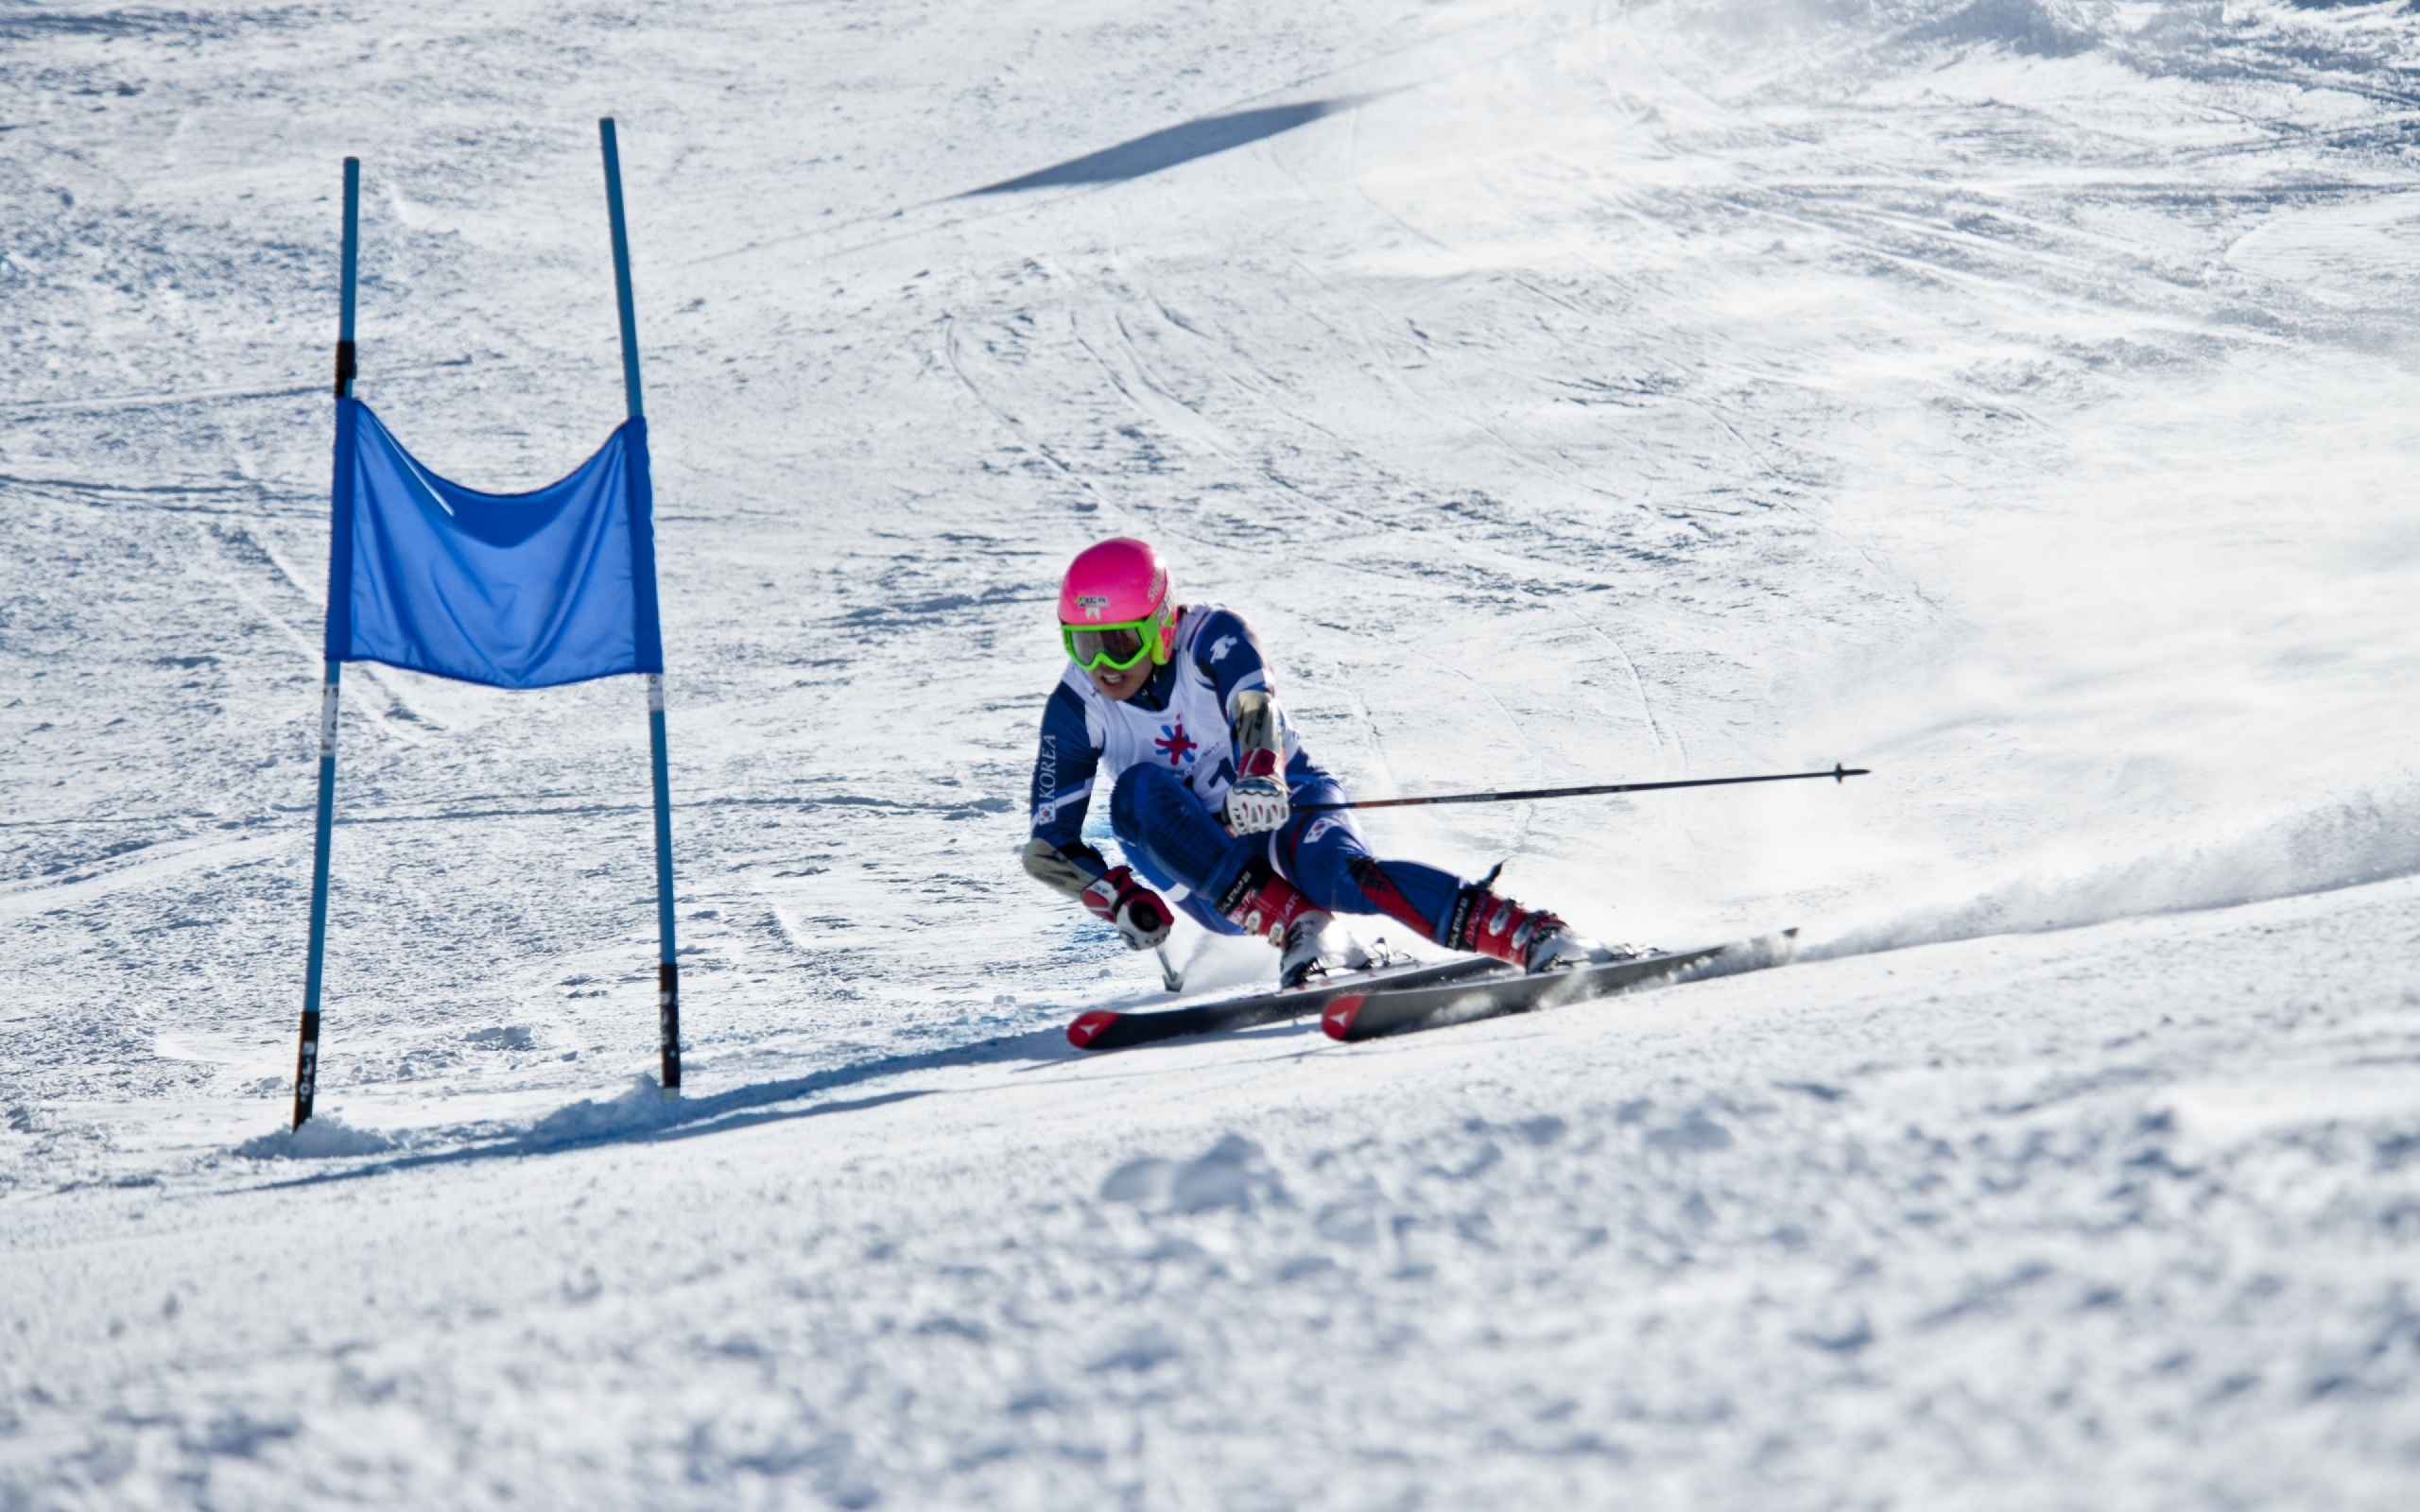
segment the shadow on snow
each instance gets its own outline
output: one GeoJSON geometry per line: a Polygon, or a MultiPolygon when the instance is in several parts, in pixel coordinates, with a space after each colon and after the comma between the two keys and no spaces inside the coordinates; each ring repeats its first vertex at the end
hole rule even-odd
{"type": "Polygon", "coordinates": [[[1363,103],[1366,96],[1345,96],[1235,112],[1185,122],[1041,170],[968,192],[968,197],[1013,192],[1060,185],[1113,182],[1132,180],[1276,135],[1363,103]]]}
{"type": "MultiPolygon", "coordinates": [[[[759,1083],[700,1097],[664,1098],[652,1078],[641,1076],[624,1095],[603,1101],[584,1100],[560,1108],[516,1135],[440,1150],[404,1148],[383,1158],[349,1160],[341,1168],[262,1183],[267,1190],[310,1185],[431,1166],[552,1154],[613,1143],[659,1143],[734,1131],[761,1125],[873,1108],[929,1095],[931,1089],[908,1090],[800,1108],[779,1107],[818,1094],[916,1071],[1020,1061],[1038,1065],[1076,1058],[1063,1029],[1055,1027],[951,1049],[875,1059],[820,1073],[759,1083]]],[[[256,1158],[278,1158],[288,1134],[251,1142],[237,1152],[256,1158]]]]}

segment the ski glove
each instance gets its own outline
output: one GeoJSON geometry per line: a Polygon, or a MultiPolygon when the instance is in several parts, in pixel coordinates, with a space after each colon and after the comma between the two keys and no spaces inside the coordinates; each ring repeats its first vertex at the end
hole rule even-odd
{"type": "Polygon", "coordinates": [[[1288,819],[1290,805],[1282,771],[1284,761],[1284,728],[1274,698],[1266,689],[1238,690],[1233,696],[1234,711],[1230,730],[1237,775],[1224,800],[1223,820],[1231,833],[1238,836],[1276,830],[1288,819]]]}
{"type": "Polygon", "coordinates": [[[1136,880],[1128,867],[1120,866],[1108,870],[1080,892],[1079,901],[1096,917],[1114,925],[1131,950],[1151,949],[1167,939],[1172,922],[1168,907],[1159,896],[1136,880]]]}
{"type": "Polygon", "coordinates": [[[1286,823],[1291,810],[1287,788],[1277,776],[1277,753],[1265,747],[1239,752],[1239,776],[1229,789],[1224,801],[1224,821],[1234,834],[1242,835],[1275,830],[1286,823]]]}
{"type": "Polygon", "coordinates": [[[1291,812],[1287,789],[1273,778],[1259,777],[1239,779],[1230,789],[1225,799],[1225,822],[1230,832],[1240,836],[1277,829],[1286,823],[1291,812]]]}

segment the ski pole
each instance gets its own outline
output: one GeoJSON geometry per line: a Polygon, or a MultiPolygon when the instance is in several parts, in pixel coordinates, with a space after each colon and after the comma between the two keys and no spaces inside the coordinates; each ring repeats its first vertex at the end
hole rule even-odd
{"type": "Polygon", "coordinates": [[[1870,768],[1846,768],[1838,764],[1831,770],[1735,777],[1474,793],[1293,805],[1293,813],[1539,799],[1827,778],[1839,782],[1851,776],[1870,775],[1870,768]]]}

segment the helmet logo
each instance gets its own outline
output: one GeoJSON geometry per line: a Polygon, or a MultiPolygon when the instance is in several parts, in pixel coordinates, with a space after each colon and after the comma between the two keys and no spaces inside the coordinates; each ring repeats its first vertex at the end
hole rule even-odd
{"type": "Polygon", "coordinates": [[[1087,619],[1098,620],[1110,603],[1109,596],[1095,594],[1078,594],[1076,601],[1087,619]]]}

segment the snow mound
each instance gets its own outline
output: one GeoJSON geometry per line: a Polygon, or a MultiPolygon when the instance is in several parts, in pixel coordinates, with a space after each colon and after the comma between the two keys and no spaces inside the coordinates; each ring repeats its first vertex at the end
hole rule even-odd
{"type": "Polygon", "coordinates": [[[684,1114],[678,1098],[667,1097],[654,1075],[635,1074],[622,1095],[606,1101],[585,1100],[564,1107],[540,1120],[529,1131],[529,1143],[543,1145],[655,1131],[680,1121],[684,1114]]]}
{"type": "Polygon", "coordinates": [[[1203,1155],[1185,1162],[1148,1157],[1122,1164],[1105,1179],[1100,1195],[1104,1201],[1130,1203],[1148,1211],[1191,1213],[1225,1208],[1248,1211],[1263,1203],[1280,1200],[1284,1194],[1283,1185],[1267,1163],[1261,1146],[1236,1134],[1222,1135],[1203,1155]]]}
{"type": "Polygon", "coordinates": [[[336,1114],[315,1114],[298,1129],[281,1129],[235,1146],[235,1155],[254,1160],[346,1158],[384,1153],[396,1147],[396,1142],[386,1135],[350,1125],[336,1114]]]}

